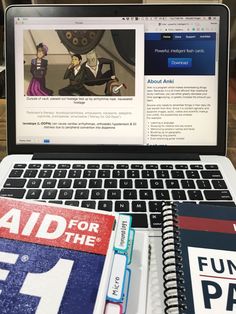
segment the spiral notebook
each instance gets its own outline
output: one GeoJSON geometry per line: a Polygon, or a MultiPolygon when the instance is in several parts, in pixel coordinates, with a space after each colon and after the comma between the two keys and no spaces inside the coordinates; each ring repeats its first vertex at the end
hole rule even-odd
{"type": "Polygon", "coordinates": [[[196,314],[219,313],[224,314],[236,312],[236,213],[235,208],[220,206],[201,205],[188,203],[178,203],[180,204],[165,205],[163,211],[163,231],[162,235],[163,255],[164,288],[165,302],[165,313],[192,314],[196,314]]]}

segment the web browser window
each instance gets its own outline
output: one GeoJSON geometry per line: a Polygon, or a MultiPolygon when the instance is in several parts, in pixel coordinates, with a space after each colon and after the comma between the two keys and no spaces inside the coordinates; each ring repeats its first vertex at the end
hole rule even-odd
{"type": "Polygon", "coordinates": [[[59,18],[17,17],[15,21],[16,100],[16,144],[111,145],[216,145],[217,133],[217,97],[219,17],[129,17],[59,18]]]}

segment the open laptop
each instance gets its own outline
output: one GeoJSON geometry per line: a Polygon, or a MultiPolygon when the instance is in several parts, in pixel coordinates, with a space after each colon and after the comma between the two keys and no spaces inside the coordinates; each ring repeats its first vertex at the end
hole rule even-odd
{"type": "Polygon", "coordinates": [[[180,201],[235,205],[236,197],[236,171],[226,156],[228,35],[229,11],[224,5],[93,5],[63,6],[25,5],[9,7],[6,12],[7,126],[9,155],[0,164],[0,195],[4,196],[65,204],[75,206],[129,213],[133,216],[133,226],[149,232],[152,249],[150,280],[147,313],[163,313],[161,283],[161,256],[160,235],[162,202],[180,201]]]}

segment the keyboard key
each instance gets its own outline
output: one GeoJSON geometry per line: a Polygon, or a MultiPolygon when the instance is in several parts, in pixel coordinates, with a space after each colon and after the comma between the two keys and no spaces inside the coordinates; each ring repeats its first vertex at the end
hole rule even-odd
{"type": "Polygon", "coordinates": [[[79,179],[77,180],[78,179],[74,180],[74,184],[73,187],[76,188],[86,188],[87,184],[87,180],[85,179],[79,179]]]}
{"type": "Polygon", "coordinates": [[[129,202],[127,201],[116,201],[115,204],[115,211],[118,212],[129,212],[129,202]]]}
{"type": "Polygon", "coordinates": [[[94,201],[83,201],[81,204],[82,207],[95,209],[96,207],[96,202],[94,201]]]}
{"type": "Polygon", "coordinates": [[[190,165],[190,169],[203,169],[203,165],[199,164],[193,164],[195,165],[190,165]]]}
{"type": "Polygon", "coordinates": [[[141,180],[137,179],[136,181],[135,179],[135,188],[148,188],[148,181],[146,180],[141,180]]]}
{"type": "Polygon", "coordinates": [[[114,169],[114,165],[112,164],[103,164],[102,167],[102,169],[114,169]]]}
{"type": "Polygon", "coordinates": [[[55,170],[54,175],[53,173],[53,178],[65,178],[67,174],[67,170],[55,170]]]}
{"type": "Polygon", "coordinates": [[[188,195],[190,200],[203,200],[203,196],[201,191],[199,190],[188,190],[188,195]]]}
{"type": "Polygon", "coordinates": [[[4,182],[4,187],[13,188],[23,188],[26,182],[26,179],[7,179],[5,183],[4,182]]]}
{"type": "Polygon", "coordinates": [[[184,172],[181,170],[172,170],[171,173],[171,177],[175,179],[182,179],[186,176],[184,176],[184,172]]]}
{"type": "Polygon", "coordinates": [[[166,187],[169,189],[176,189],[180,188],[179,185],[178,180],[166,180],[165,183],[166,183],[166,187]]]}
{"type": "Polygon", "coordinates": [[[184,169],[182,170],[187,169],[188,169],[188,165],[182,164],[178,164],[180,165],[175,165],[175,169],[184,169]]]}
{"type": "Polygon", "coordinates": [[[27,184],[27,188],[38,188],[40,185],[42,181],[41,179],[29,179],[27,184]]]}
{"type": "Polygon", "coordinates": [[[69,169],[70,168],[70,164],[58,164],[58,167],[56,168],[61,169],[69,169]]]}
{"type": "Polygon", "coordinates": [[[162,218],[161,214],[150,214],[150,220],[151,228],[161,228],[162,224],[162,218]]]}
{"type": "Polygon", "coordinates": [[[110,170],[99,170],[98,173],[98,178],[110,178],[111,174],[110,175],[110,170]]]}
{"type": "Polygon", "coordinates": [[[93,191],[92,189],[91,199],[104,199],[105,197],[105,190],[101,189],[94,189],[93,191]]]}
{"type": "Polygon", "coordinates": [[[170,200],[170,198],[169,191],[167,190],[157,190],[155,191],[156,197],[156,199],[159,200],[170,200]]]}
{"type": "Polygon", "coordinates": [[[60,179],[58,183],[58,188],[70,188],[72,183],[72,180],[70,179],[60,179]]]}
{"type": "Polygon", "coordinates": [[[69,200],[71,201],[65,201],[65,205],[73,206],[78,207],[79,207],[79,201],[73,201],[69,200]]]}
{"type": "Polygon", "coordinates": [[[41,168],[41,164],[29,164],[28,167],[30,169],[37,169],[41,168]]]}
{"type": "Polygon", "coordinates": [[[158,169],[158,165],[156,164],[148,164],[150,165],[146,165],[146,169],[158,169]]]}
{"type": "Polygon", "coordinates": [[[199,189],[211,189],[211,186],[209,180],[196,180],[197,186],[199,189]]]}
{"type": "Polygon", "coordinates": [[[125,199],[131,199],[131,200],[133,199],[137,199],[137,191],[133,189],[131,190],[124,190],[123,197],[125,199]]]}
{"type": "Polygon", "coordinates": [[[141,213],[143,214],[130,214],[132,217],[132,227],[135,228],[148,228],[148,225],[147,214],[141,213]]]}
{"type": "Polygon", "coordinates": [[[193,180],[181,180],[181,184],[183,189],[195,189],[195,187],[196,189],[195,184],[193,180]]]}
{"type": "Polygon", "coordinates": [[[116,169],[128,169],[129,167],[129,165],[127,164],[118,164],[116,167],[116,169]]]}
{"type": "Polygon", "coordinates": [[[143,165],[141,164],[131,164],[131,169],[143,169],[143,165]]]}
{"type": "Polygon", "coordinates": [[[124,178],[125,176],[125,171],[123,170],[113,170],[112,175],[113,178],[124,178]]]}
{"type": "Polygon", "coordinates": [[[128,170],[127,173],[127,178],[139,178],[140,177],[139,172],[139,170],[128,170]]]}
{"type": "Polygon", "coordinates": [[[67,189],[66,190],[62,189],[63,190],[60,190],[58,198],[61,199],[72,199],[73,194],[73,190],[67,189]]]}
{"type": "Polygon", "coordinates": [[[214,171],[215,170],[211,171],[207,171],[203,170],[204,171],[201,171],[202,178],[205,179],[221,179],[223,178],[221,172],[216,170],[214,171]]]}
{"type": "Polygon", "coordinates": [[[56,168],[56,164],[44,164],[43,167],[45,169],[52,169],[56,168]]]}
{"type": "Polygon", "coordinates": [[[227,189],[227,186],[224,180],[212,180],[212,184],[215,189],[227,189]]]}
{"type": "Polygon", "coordinates": [[[192,179],[199,179],[200,177],[199,172],[195,170],[187,170],[186,173],[187,178],[192,179]]]}
{"type": "Polygon", "coordinates": [[[38,170],[25,170],[23,177],[26,178],[35,178],[37,176],[38,170]]]}
{"type": "Polygon", "coordinates": [[[85,168],[85,164],[73,164],[72,167],[74,169],[84,169],[85,168]]]}
{"type": "Polygon", "coordinates": [[[147,200],[152,200],[153,198],[153,191],[151,190],[140,190],[139,193],[140,199],[147,200]]]}
{"type": "Polygon", "coordinates": [[[185,200],[187,199],[186,194],[184,190],[173,190],[171,191],[172,197],[174,200],[185,200]]]}
{"type": "Polygon", "coordinates": [[[55,200],[49,200],[48,203],[55,204],[63,204],[63,201],[55,200]]]}
{"type": "Polygon", "coordinates": [[[120,182],[120,188],[132,188],[133,187],[133,183],[132,180],[129,179],[125,180],[121,179],[120,182]]]}
{"type": "Polygon", "coordinates": [[[205,165],[205,169],[209,169],[213,170],[214,169],[218,169],[218,166],[214,164],[208,164],[210,165],[205,165]]]}
{"type": "Polygon", "coordinates": [[[41,192],[43,191],[39,189],[30,189],[28,191],[27,190],[26,199],[39,199],[41,192]]]}
{"type": "Polygon", "coordinates": [[[163,202],[161,201],[149,201],[148,206],[149,204],[149,211],[152,212],[160,212],[160,213],[162,212],[163,202]]]}
{"type": "Polygon", "coordinates": [[[169,178],[169,174],[168,170],[157,170],[156,172],[157,178],[169,178]]]}
{"type": "Polygon", "coordinates": [[[89,188],[101,188],[102,186],[102,180],[100,179],[90,179],[89,184],[89,188]]]}
{"type": "Polygon", "coordinates": [[[45,188],[54,188],[56,185],[57,180],[55,179],[45,179],[43,182],[43,183],[42,187],[45,188]]]}
{"type": "Polygon", "coordinates": [[[4,197],[19,198],[23,198],[24,195],[26,191],[25,189],[1,189],[0,192],[0,196],[4,197]]]}
{"type": "Polygon", "coordinates": [[[83,189],[77,189],[75,195],[75,199],[88,199],[89,195],[89,190],[85,189],[87,190],[83,189]]]}
{"type": "Polygon", "coordinates": [[[151,188],[156,189],[160,189],[164,188],[163,180],[150,180],[151,188]]]}
{"type": "Polygon", "coordinates": [[[142,170],[142,178],[154,178],[154,171],[152,170],[142,170]]]}
{"type": "Polygon", "coordinates": [[[147,208],[146,210],[146,202],[144,201],[133,201],[132,204],[132,212],[146,212],[147,208]]]}
{"type": "Polygon", "coordinates": [[[42,199],[55,199],[57,194],[57,190],[55,189],[45,189],[43,192],[42,199]]]}
{"type": "Polygon", "coordinates": [[[80,178],[81,176],[81,170],[69,170],[68,177],[69,178],[80,178]]]}
{"type": "Polygon", "coordinates": [[[232,200],[232,197],[229,191],[227,190],[208,190],[204,191],[205,198],[208,200],[232,200]]]}
{"type": "Polygon", "coordinates": [[[112,201],[99,201],[98,204],[98,208],[99,210],[112,211],[112,201]]]}
{"type": "Polygon", "coordinates": [[[115,179],[105,179],[104,187],[107,188],[117,188],[117,180],[115,179]]]}
{"type": "Polygon", "coordinates": [[[169,164],[163,164],[159,166],[161,167],[159,168],[164,169],[173,169],[173,165],[169,164]]]}
{"type": "Polygon", "coordinates": [[[14,168],[23,169],[27,166],[26,164],[22,164],[18,163],[19,164],[16,164],[15,163],[14,168]]]}
{"type": "Polygon", "coordinates": [[[107,194],[107,198],[110,199],[121,199],[121,191],[119,190],[112,189],[114,190],[108,190],[107,194]]]}
{"type": "Polygon", "coordinates": [[[52,174],[52,170],[40,170],[38,177],[41,178],[50,178],[52,174]]]}
{"type": "Polygon", "coordinates": [[[19,177],[17,178],[21,177],[22,173],[23,175],[23,170],[14,169],[12,170],[11,171],[9,175],[9,177],[19,177]]]}
{"type": "Polygon", "coordinates": [[[100,165],[98,164],[88,164],[87,167],[87,169],[99,169],[100,167],[100,165]]]}
{"type": "Polygon", "coordinates": [[[83,177],[84,178],[95,178],[96,176],[96,170],[84,170],[83,177]]]}

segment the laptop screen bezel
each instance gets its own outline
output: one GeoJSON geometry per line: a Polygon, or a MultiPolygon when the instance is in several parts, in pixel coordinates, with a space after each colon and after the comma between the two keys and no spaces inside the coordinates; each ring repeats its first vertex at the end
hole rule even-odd
{"type": "Polygon", "coordinates": [[[225,155],[226,151],[227,105],[227,94],[228,82],[227,78],[228,72],[228,53],[229,19],[229,9],[224,5],[146,5],[134,5],[31,5],[10,6],[6,11],[6,16],[5,20],[6,24],[6,52],[7,94],[7,130],[8,154],[15,154],[52,153],[62,152],[67,153],[100,153],[104,154],[108,153],[131,154],[161,154],[176,153],[189,154],[210,155],[214,154],[219,155],[225,155]],[[41,17],[100,17],[107,17],[114,16],[118,17],[127,16],[220,16],[219,47],[219,68],[218,75],[220,84],[218,86],[218,100],[217,145],[213,146],[156,146],[134,145],[49,145],[51,144],[43,145],[22,145],[16,144],[16,116],[15,85],[15,58],[14,35],[14,18],[17,17],[41,17]]]}

